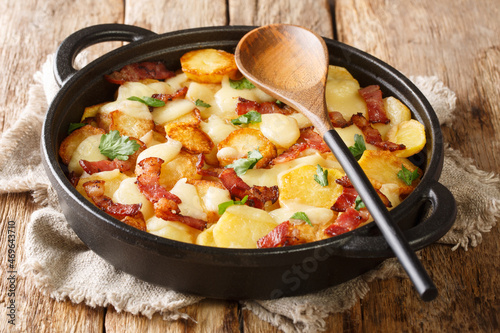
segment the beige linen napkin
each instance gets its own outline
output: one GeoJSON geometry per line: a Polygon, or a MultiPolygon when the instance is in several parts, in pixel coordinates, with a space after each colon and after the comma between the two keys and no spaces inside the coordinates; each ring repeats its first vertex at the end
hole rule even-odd
{"type": "MultiPolygon", "coordinates": [[[[69,227],[62,214],[55,194],[42,167],[39,149],[41,128],[47,106],[58,91],[52,72],[52,56],[49,56],[41,71],[34,74],[34,83],[29,92],[29,101],[15,125],[2,135],[0,143],[4,148],[0,153],[0,193],[31,192],[35,201],[43,207],[33,213],[26,229],[25,242],[26,259],[21,265],[21,274],[31,279],[45,293],[57,300],[70,300],[76,303],[83,302],[91,307],[112,305],[118,312],[123,311],[144,315],[150,318],[155,313],[160,313],[166,319],[189,318],[181,311],[183,307],[197,302],[203,298],[184,294],[144,282],[114,268],[87,248],[69,227]]],[[[500,179],[497,175],[478,170],[470,159],[465,158],[457,151],[447,148],[444,167],[440,182],[449,188],[455,196],[458,206],[458,217],[452,229],[439,242],[467,249],[468,245],[475,246],[481,242],[481,234],[490,230],[500,216],[500,179]]],[[[377,269],[338,286],[305,296],[284,298],[271,301],[242,301],[245,308],[250,309],[260,318],[267,321],[286,332],[315,332],[325,328],[324,318],[330,313],[343,311],[350,308],[369,292],[369,281],[406,276],[394,258],[386,261],[377,269]]],[[[451,124],[456,96],[435,77],[414,77],[411,78],[429,99],[442,123],[451,124]]]]}

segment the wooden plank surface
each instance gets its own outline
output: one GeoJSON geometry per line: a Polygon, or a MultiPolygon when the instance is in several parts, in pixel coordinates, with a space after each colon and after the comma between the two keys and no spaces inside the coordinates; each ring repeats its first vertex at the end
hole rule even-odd
{"type": "MultiPolygon", "coordinates": [[[[66,36],[83,27],[95,24],[112,22],[134,24],[159,33],[193,27],[217,25],[259,25],[279,22],[303,25],[325,36],[337,35],[340,40],[379,57],[408,75],[436,75],[458,94],[458,118],[451,126],[443,128],[445,136],[452,146],[475,160],[483,170],[500,172],[499,156],[500,100],[500,43],[499,6],[493,1],[423,1],[343,0],[333,1],[297,0],[251,1],[235,0],[154,1],[84,0],[78,1],[48,0],[43,2],[32,0],[22,1],[8,0],[0,2],[0,76],[0,129],[4,131],[13,125],[27,101],[27,93],[33,74],[66,36]]],[[[500,245],[498,228],[494,228],[477,248],[452,252],[445,246],[431,246],[422,252],[423,262],[441,292],[437,300],[431,303],[423,303],[417,297],[409,281],[396,279],[372,282],[367,296],[346,313],[330,315],[326,323],[328,332],[389,331],[431,332],[452,331],[490,332],[499,330],[499,262],[500,245]]],[[[7,283],[5,275],[7,242],[5,229],[9,220],[16,221],[16,259],[19,264],[24,258],[23,247],[25,227],[31,212],[37,208],[28,194],[0,195],[0,240],[2,276],[0,283],[0,331],[35,332],[120,332],[127,331],[150,332],[274,332],[278,330],[233,302],[207,300],[182,310],[197,321],[183,320],[168,323],[157,314],[151,319],[126,313],[118,313],[112,308],[92,308],[67,302],[58,302],[39,292],[30,280],[18,277],[16,291],[16,328],[9,326],[6,319],[7,283]]],[[[104,43],[89,48],[90,59],[117,47],[117,43],[104,43]]]]}

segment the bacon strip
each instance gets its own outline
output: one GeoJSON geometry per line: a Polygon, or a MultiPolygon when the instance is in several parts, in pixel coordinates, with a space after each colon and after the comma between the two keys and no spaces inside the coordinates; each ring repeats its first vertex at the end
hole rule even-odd
{"type": "Polygon", "coordinates": [[[304,141],[308,143],[309,147],[317,150],[322,153],[326,152],[330,152],[329,148],[322,138],[318,133],[314,131],[313,127],[306,127],[308,128],[301,129],[300,132],[300,136],[304,141]]]}
{"type": "MultiPolygon", "coordinates": [[[[331,209],[338,212],[345,212],[348,208],[353,207],[357,198],[359,194],[354,188],[352,184],[347,176],[343,176],[343,177],[336,180],[336,183],[343,186],[343,191],[341,195],[337,199],[331,209]]],[[[392,204],[388,198],[381,192],[377,189],[375,189],[383,203],[387,207],[392,207],[392,204]]]]}
{"type": "Polygon", "coordinates": [[[137,184],[140,191],[145,195],[147,199],[153,203],[156,217],[169,221],[178,221],[198,230],[202,230],[206,228],[207,222],[203,220],[188,216],[180,215],[180,210],[178,204],[182,203],[179,197],[165,189],[159,182],[159,179],[161,171],[161,166],[164,161],[160,158],[154,157],[150,157],[142,160],[138,163],[139,168],[136,169],[137,177],[137,184]]]}
{"type": "Polygon", "coordinates": [[[196,166],[197,172],[199,175],[211,177],[218,177],[220,174],[224,169],[222,168],[215,168],[215,167],[204,169],[205,163],[205,158],[204,154],[199,154],[198,156],[198,160],[196,166]]]}
{"type": "MultiPolygon", "coordinates": [[[[153,203],[157,203],[160,199],[165,198],[172,201],[177,204],[181,203],[180,198],[166,190],[159,182],[161,170],[161,165],[164,161],[160,158],[154,157],[149,157],[142,160],[138,163],[139,168],[136,169],[137,177],[137,184],[141,193],[145,195],[147,199],[153,203]]],[[[178,207],[174,210],[178,212],[178,207]]]]}
{"type": "Polygon", "coordinates": [[[280,105],[275,102],[267,102],[259,103],[240,97],[239,96],[236,110],[239,115],[243,115],[253,110],[263,114],[278,113],[286,115],[289,115],[295,112],[293,109],[286,105],[280,105]]]}
{"type": "Polygon", "coordinates": [[[160,62],[143,62],[139,63],[135,63],[124,66],[120,71],[116,71],[108,75],[104,76],[106,80],[112,83],[117,84],[123,84],[128,81],[137,82],[146,79],[153,79],[162,80],[170,78],[176,75],[175,73],[166,69],[164,64],[160,62]]]}
{"type": "Polygon", "coordinates": [[[86,193],[99,208],[108,214],[120,220],[141,230],[146,231],[146,225],[143,214],[140,210],[142,204],[128,204],[114,203],[111,198],[107,197],[105,194],[105,181],[101,180],[93,180],[84,183],[83,187],[86,193]]]}
{"type": "Polygon", "coordinates": [[[268,201],[275,203],[279,196],[279,191],[277,186],[268,187],[264,186],[253,186],[251,187],[240,178],[232,168],[226,168],[218,176],[224,186],[230,193],[232,197],[241,199],[248,195],[247,205],[257,208],[263,208],[265,203],[268,201]]]}
{"type": "Polygon", "coordinates": [[[387,117],[383,103],[382,97],[382,93],[378,85],[371,85],[366,87],[358,90],[360,94],[365,101],[367,105],[368,112],[368,116],[370,123],[382,123],[387,124],[391,121],[387,117]]]}
{"type": "Polygon", "coordinates": [[[293,225],[288,221],[286,221],[281,223],[277,226],[269,233],[258,240],[257,243],[258,248],[273,248],[286,246],[293,245],[297,244],[299,240],[298,233],[299,231],[293,227],[293,225]]]}
{"type": "Polygon", "coordinates": [[[349,126],[353,123],[351,121],[347,121],[340,112],[336,111],[332,111],[334,112],[329,112],[329,116],[330,120],[332,123],[333,127],[344,128],[349,126]]]}
{"type": "Polygon", "coordinates": [[[99,172],[106,171],[110,171],[115,169],[119,169],[121,173],[127,171],[131,169],[131,164],[127,161],[123,161],[116,159],[112,160],[106,160],[94,161],[80,160],[79,163],[85,172],[91,175],[99,172]]]}
{"type": "Polygon", "coordinates": [[[348,208],[344,213],[339,214],[335,222],[324,230],[325,234],[329,236],[336,236],[347,232],[355,229],[363,222],[367,221],[369,217],[365,208],[359,211],[352,208],[348,208]]]}
{"type": "Polygon", "coordinates": [[[153,93],[152,98],[158,99],[166,103],[173,100],[173,99],[180,98],[184,98],[188,90],[188,87],[184,87],[171,94],[154,94],[153,93]]]}
{"type": "Polygon", "coordinates": [[[366,118],[360,113],[352,116],[351,120],[363,133],[365,137],[367,143],[374,145],[379,148],[383,150],[394,151],[398,150],[402,150],[406,148],[404,144],[398,144],[391,142],[387,141],[383,141],[380,133],[377,129],[373,128],[366,118]]]}
{"type": "Polygon", "coordinates": [[[296,143],[290,147],[288,149],[272,160],[271,159],[270,165],[273,165],[282,163],[287,162],[293,160],[298,157],[301,152],[308,148],[309,145],[305,142],[300,142],[302,143],[296,143]]]}

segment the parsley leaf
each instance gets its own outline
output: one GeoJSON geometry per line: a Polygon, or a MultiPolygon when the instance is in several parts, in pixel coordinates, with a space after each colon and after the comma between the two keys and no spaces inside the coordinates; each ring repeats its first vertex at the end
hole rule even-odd
{"type": "Polygon", "coordinates": [[[355,205],[354,209],[358,211],[362,208],[366,208],[366,207],[360,196],[358,195],[355,200],[355,205]]]}
{"type": "Polygon", "coordinates": [[[313,226],[312,223],[308,217],[305,212],[296,212],[289,218],[292,219],[296,219],[304,221],[311,226],[313,226]]]}
{"type": "Polygon", "coordinates": [[[249,123],[253,124],[262,122],[261,114],[254,110],[252,110],[241,116],[239,117],[231,120],[231,123],[235,125],[249,124],[249,123]]]}
{"type": "Polygon", "coordinates": [[[418,178],[419,177],[418,170],[419,169],[415,169],[413,172],[409,170],[403,165],[402,166],[402,170],[399,171],[397,175],[406,185],[410,186],[414,180],[418,178]]]}
{"type": "Polygon", "coordinates": [[[121,136],[117,130],[113,130],[106,134],[102,135],[100,142],[99,149],[101,153],[112,160],[116,158],[120,160],[128,160],[129,156],[136,152],[140,146],[136,141],[132,140],[127,136],[121,136]]]}
{"type": "Polygon", "coordinates": [[[201,99],[197,99],[195,102],[195,106],[199,106],[207,108],[210,108],[211,106],[210,104],[206,103],[202,100],[201,99]]]}
{"type": "Polygon", "coordinates": [[[152,107],[160,107],[165,105],[165,102],[163,101],[152,97],[144,96],[141,98],[140,98],[136,96],[132,96],[126,99],[133,101],[137,101],[152,107]]]}
{"type": "Polygon", "coordinates": [[[323,187],[328,186],[328,170],[324,170],[319,164],[317,164],[317,168],[316,175],[314,175],[314,180],[323,187]]]}
{"type": "Polygon", "coordinates": [[[68,134],[69,134],[75,130],[82,127],[86,125],[85,123],[70,123],[69,126],[68,130],[68,134]]]}
{"type": "Polygon", "coordinates": [[[231,200],[226,202],[224,202],[218,205],[218,214],[221,215],[225,212],[227,208],[233,205],[244,205],[248,199],[248,195],[247,195],[240,201],[235,201],[231,200]]]}
{"type": "Polygon", "coordinates": [[[251,151],[247,153],[247,158],[242,158],[235,161],[231,164],[227,165],[226,168],[233,168],[238,176],[245,174],[248,169],[252,169],[263,156],[259,151],[260,150],[256,149],[251,151]]]}
{"type": "Polygon", "coordinates": [[[252,89],[256,87],[248,80],[249,79],[243,78],[240,80],[233,80],[229,79],[229,83],[231,88],[239,90],[248,89],[252,89]]]}
{"type": "Polygon", "coordinates": [[[359,160],[366,149],[366,147],[363,136],[355,133],[354,138],[354,142],[355,142],[354,146],[350,146],[349,149],[356,159],[357,160],[359,160]]]}

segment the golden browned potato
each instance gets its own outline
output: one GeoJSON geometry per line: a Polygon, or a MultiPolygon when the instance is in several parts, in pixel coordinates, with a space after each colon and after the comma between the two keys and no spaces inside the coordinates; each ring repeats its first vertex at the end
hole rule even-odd
{"type": "Polygon", "coordinates": [[[259,130],[251,128],[241,128],[232,132],[222,141],[218,145],[219,154],[217,155],[220,165],[223,166],[229,165],[238,159],[247,157],[248,152],[257,149],[262,154],[263,158],[256,163],[255,168],[260,168],[266,166],[271,160],[277,156],[277,150],[274,144],[262,134],[259,130]]]}
{"type": "Polygon", "coordinates": [[[182,143],[184,149],[194,154],[205,153],[209,153],[214,148],[214,144],[208,135],[204,132],[196,125],[192,125],[184,123],[176,123],[166,124],[165,129],[167,136],[173,139],[182,143]]]}
{"type": "Polygon", "coordinates": [[[102,129],[94,127],[89,125],[86,125],[74,131],[67,137],[63,141],[59,149],[59,154],[64,164],[68,165],[71,160],[71,158],[77,147],[87,138],[91,136],[101,134],[105,134],[105,131],[102,129]]]}
{"type": "Polygon", "coordinates": [[[189,79],[193,80],[200,83],[220,83],[225,75],[227,75],[231,78],[235,79],[238,75],[238,70],[234,59],[234,55],[221,50],[209,49],[202,49],[189,52],[183,55],[180,60],[182,69],[189,79]]]}
{"type": "Polygon", "coordinates": [[[192,179],[200,179],[201,177],[197,172],[196,166],[198,159],[196,155],[193,155],[183,151],[181,151],[174,159],[167,163],[163,163],[161,167],[160,180],[160,184],[169,190],[172,189],[179,179],[183,178],[192,179]]]}
{"type": "Polygon", "coordinates": [[[155,125],[153,120],[144,119],[133,117],[123,112],[119,111],[114,111],[110,113],[111,121],[110,128],[109,126],[110,131],[114,130],[118,130],[121,136],[122,135],[139,138],[145,135],[150,131],[154,129],[155,125]]]}

